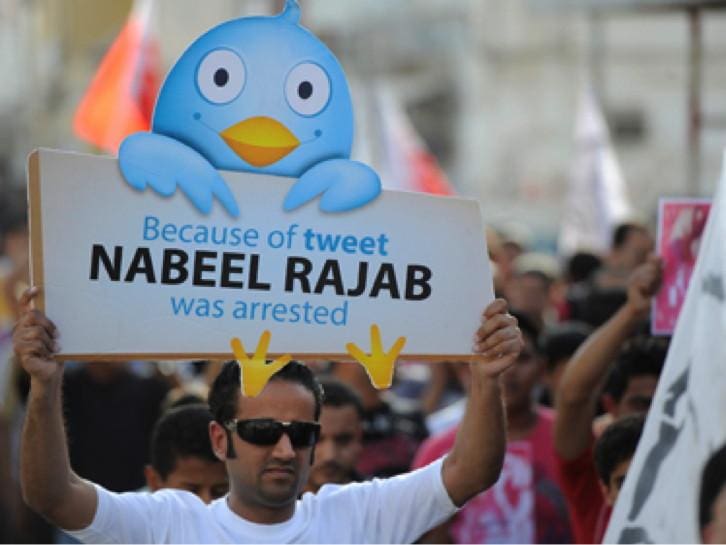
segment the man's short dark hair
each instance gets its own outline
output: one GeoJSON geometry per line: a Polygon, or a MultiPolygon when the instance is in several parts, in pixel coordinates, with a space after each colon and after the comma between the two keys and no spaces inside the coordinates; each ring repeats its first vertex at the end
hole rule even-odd
{"type": "Polygon", "coordinates": [[[584,295],[582,301],[576,304],[577,308],[572,312],[575,319],[581,320],[596,328],[602,325],[612,317],[627,301],[627,293],[623,288],[617,287],[591,287],[584,295]]]}
{"type": "Polygon", "coordinates": [[[627,222],[618,225],[613,232],[612,247],[614,249],[618,249],[623,246],[631,233],[635,232],[648,233],[647,229],[641,224],[631,222],[627,222]]]}
{"type": "Polygon", "coordinates": [[[359,396],[351,387],[337,379],[330,377],[326,377],[319,380],[324,392],[323,407],[327,406],[339,408],[341,407],[352,406],[360,417],[363,418],[364,410],[362,402],[359,396]]]}
{"type": "Polygon", "coordinates": [[[580,346],[588,337],[592,333],[592,328],[585,323],[571,321],[573,322],[564,322],[546,329],[540,336],[539,341],[540,350],[545,358],[548,369],[552,370],[562,360],[571,358],[580,346]]]}
{"type": "MultiPolygon", "coordinates": [[[[239,396],[241,395],[241,371],[239,363],[233,360],[225,363],[213,383],[208,396],[209,407],[215,420],[222,425],[235,418],[237,413],[239,396]]],[[[269,381],[285,381],[300,384],[312,393],[315,402],[314,420],[319,420],[323,396],[322,388],[311,370],[301,363],[293,360],[270,377],[269,381]]]]}
{"type": "Polygon", "coordinates": [[[179,459],[189,457],[199,458],[206,461],[215,462],[219,461],[212,450],[208,428],[213,418],[211,413],[205,404],[193,404],[170,409],[157,422],[152,433],[151,450],[151,465],[162,478],[166,479],[174,470],[179,459]]]}
{"type": "Polygon", "coordinates": [[[650,375],[659,378],[663,368],[668,349],[669,339],[646,336],[638,336],[629,341],[620,354],[607,380],[604,391],[612,396],[616,402],[620,401],[627,388],[632,377],[650,375]]]}
{"type": "Polygon", "coordinates": [[[642,433],[645,420],[644,415],[630,415],[618,419],[607,428],[596,442],[594,449],[594,458],[596,469],[601,480],[605,485],[609,485],[611,474],[618,465],[632,458],[635,452],[642,433]]]}
{"type": "Polygon", "coordinates": [[[699,526],[702,530],[712,521],[713,515],[713,507],[716,500],[722,491],[726,486],[726,443],[711,455],[704,467],[702,474],[701,485],[699,499],[699,526]]]}
{"type": "Polygon", "coordinates": [[[566,265],[566,276],[569,281],[574,283],[588,280],[596,270],[602,266],[602,260],[594,254],[586,252],[577,252],[571,256],[566,265]]]}

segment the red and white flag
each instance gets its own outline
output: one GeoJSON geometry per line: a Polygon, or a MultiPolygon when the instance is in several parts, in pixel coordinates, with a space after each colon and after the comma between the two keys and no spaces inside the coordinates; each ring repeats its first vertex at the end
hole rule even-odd
{"type": "Polygon", "coordinates": [[[376,104],[382,145],[380,151],[380,160],[376,162],[384,188],[391,189],[422,192],[440,195],[453,195],[455,192],[433,154],[428,149],[422,138],[417,132],[400,101],[390,89],[380,87],[376,94],[376,104]]]}
{"type": "Polygon", "coordinates": [[[75,113],[73,127],[75,134],[80,138],[107,152],[115,154],[122,140],[129,134],[149,129],[154,105],[160,84],[160,61],[158,44],[151,29],[153,0],[135,0],[130,14],[119,35],[108,50],[75,113]]]}

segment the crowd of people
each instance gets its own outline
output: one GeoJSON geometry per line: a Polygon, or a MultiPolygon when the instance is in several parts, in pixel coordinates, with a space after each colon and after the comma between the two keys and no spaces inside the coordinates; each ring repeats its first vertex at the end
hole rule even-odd
{"type": "MultiPolygon", "coordinates": [[[[215,361],[55,363],[57,332],[50,318],[31,308],[39,289],[28,290],[26,222],[18,207],[3,216],[3,258],[0,283],[0,358],[0,542],[183,542],[261,542],[346,541],[464,543],[600,543],[641,434],[668,349],[669,338],[650,336],[648,322],[651,301],[659,288],[663,272],[647,227],[632,222],[614,230],[612,248],[606,255],[576,254],[565,262],[530,251],[525,242],[491,230],[487,237],[498,298],[484,312],[482,324],[471,324],[481,362],[398,362],[392,389],[375,390],[360,364],[348,362],[292,362],[276,374],[257,398],[241,397],[239,365],[215,361]]],[[[709,461],[701,492],[701,535],[705,542],[726,541],[726,449],[709,461]]]]}

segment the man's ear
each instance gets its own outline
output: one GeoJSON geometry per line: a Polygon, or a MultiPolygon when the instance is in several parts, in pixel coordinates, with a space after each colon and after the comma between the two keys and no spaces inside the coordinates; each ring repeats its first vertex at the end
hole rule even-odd
{"type": "Polygon", "coordinates": [[[164,487],[164,481],[156,470],[148,463],[144,468],[144,473],[146,481],[147,486],[152,493],[164,487]]]}
{"type": "Polygon", "coordinates": [[[228,433],[218,422],[212,421],[209,425],[209,433],[212,449],[216,457],[223,462],[227,460],[228,444],[228,433]]]}
{"type": "Polygon", "coordinates": [[[602,496],[606,503],[610,503],[608,502],[609,496],[609,490],[608,488],[599,477],[597,481],[598,482],[598,486],[602,494],[602,496]]]}

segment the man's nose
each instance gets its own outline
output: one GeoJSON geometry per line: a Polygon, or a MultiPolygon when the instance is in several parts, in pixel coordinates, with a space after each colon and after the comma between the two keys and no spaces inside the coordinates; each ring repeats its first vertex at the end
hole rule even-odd
{"type": "Polygon", "coordinates": [[[283,460],[290,460],[295,458],[296,453],[288,436],[285,432],[283,434],[275,445],[272,455],[276,458],[283,460]]]}

